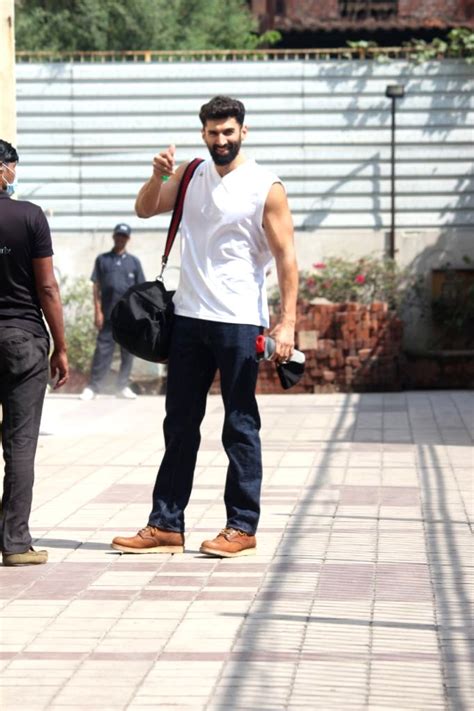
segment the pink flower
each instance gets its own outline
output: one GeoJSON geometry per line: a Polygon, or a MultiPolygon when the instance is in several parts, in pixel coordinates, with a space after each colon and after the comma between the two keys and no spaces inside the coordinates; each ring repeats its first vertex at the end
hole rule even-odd
{"type": "Polygon", "coordinates": [[[326,268],[326,264],[321,262],[318,262],[313,264],[313,268],[318,269],[324,269],[326,268]]]}
{"type": "Polygon", "coordinates": [[[365,275],[361,274],[360,274],[355,277],[355,283],[363,285],[366,281],[366,279],[365,275]]]}
{"type": "Polygon", "coordinates": [[[306,280],[306,284],[309,288],[310,287],[315,285],[316,281],[314,277],[308,277],[306,280]]]}

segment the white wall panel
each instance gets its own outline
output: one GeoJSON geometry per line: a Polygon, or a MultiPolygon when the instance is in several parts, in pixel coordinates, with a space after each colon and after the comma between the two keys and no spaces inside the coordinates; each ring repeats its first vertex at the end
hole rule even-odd
{"type": "Polygon", "coordinates": [[[128,220],[136,230],[165,230],[167,216],[143,222],[132,214],[136,191],[149,174],[153,154],[171,142],[176,144],[178,162],[207,154],[200,137],[199,106],[216,93],[230,93],[245,101],[250,132],[246,144],[247,152],[284,178],[298,229],[386,229],[390,219],[390,101],[384,96],[387,83],[404,83],[407,96],[397,102],[397,226],[403,230],[444,229],[472,225],[474,149],[473,138],[474,111],[473,68],[463,62],[449,61],[413,65],[402,61],[379,65],[375,62],[294,60],[263,62],[183,62],[92,64],[18,64],[17,69],[19,174],[22,196],[40,203],[48,214],[53,230],[60,232],[109,231],[118,220],[128,220]]]}
{"type": "MultiPolygon", "coordinates": [[[[132,102],[128,96],[115,95],[111,98],[96,97],[92,103],[84,102],[81,98],[68,95],[56,98],[46,96],[41,103],[27,95],[17,97],[22,116],[47,114],[100,115],[135,115],[152,114],[158,116],[173,116],[187,114],[193,121],[195,125],[199,125],[196,109],[196,98],[170,97],[165,101],[157,101],[155,97],[134,98],[132,102]]],[[[390,114],[390,103],[384,96],[372,95],[356,95],[351,97],[349,102],[346,96],[327,95],[322,99],[305,95],[286,97],[283,105],[280,97],[271,97],[264,95],[252,97],[248,119],[251,125],[260,116],[275,112],[285,115],[292,112],[310,111],[323,113],[327,111],[340,112],[345,116],[350,112],[377,112],[381,116],[390,114]]],[[[424,95],[412,94],[405,96],[399,110],[401,116],[417,111],[428,111],[447,110],[447,101],[444,93],[424,95]]],[[[474,97],[468,93],[464,96],[456,98],[464,110],[474,109],[474,97]]]]}
{"type": "MultiPolygon", "coordinates": [[[[360,213],[327,211],[322,210],[319,214],[315,212],[311,219],[295,210],[293,215],[295,228],[301,230],[339,230],[343,232],[362,230],[385,230],[389,228],[390,218],[389,213],[360,215],[360,213]]],[[[72,232],[76,235],[84,231],[91,232],[105,232],[109,235],[113,227],[117,222],[116,211],[101,211],[97,213],[85,214],[60,214],[46,210],[48,220],[54,232],[72,232]],[[75,228],[70,228],[73,221],[75,228]]],[[[430,212],[401,213],[397,225],[400,230],[430,230],[441,227],[462,228],[474,228],[472,217],[464,220],[461,214],[450,212],[430,212]]],[[[162,216],[143,221],[131,215],[126,219],[135,233],[145,229],[147,233],[156,233],[161,242],[169,222],[169,217],[162,216]]],[[[128,205],[124,204],[122,209],[126,209],[128,205]]]]}
{"type": "MultiPolygon", "coordinates": [[[[161,131],[165,130],[180,131],[184,130],[198,133],[201,128],[196,116],[180,113],[158,116],[154,113],[138,114],[113,115],[113,122],[111,126],[111,114],[104,115],[99,112],[93,114],[76,116],[69,113],[59,114],[55,113],[23,116],[18,122],[19,130],[26,132],[33,131],[49,131],[100,132],[105,130],[114,131],[161,131]]],[[[343,113],[331,111],[317,112],[305,110],[304,112],[288,112],[284,114],[286,130],[318,130],[323,132],[330,125],[332,129],[341,129],[347,132],[347,126],[357,126],[361,115],[359,111],[350,110],[343,113]]],[[[397,123],[399,129],[417,129],[425,133],[452,129],[452,113],[448,111],[437,111],[432,113],[430,125],[426,127],[426,112],[408,112],[400,113],[397,123]]],[[[391,112],[366,111],[364,115],[363,129],[376,131],[391,126],[391,112]]],[[[273,130],[280,125],[282,113],[276,113],[255,115],[250,126],[252,132],[273,130]]],[[[465,118],[468,127],[474,126],[474,112],[466,111],[465,118]]],[[[403,141],[403,133],[398,136],[403,141]]]]}
{"type": "MultiPolygon", "coordinates": [[[[87,173],[87,180],[79,181],[81,175],[79,171],[77,181],[55,179],[43,182],[35,189],[34,200],[69,198],[73,196],[91,197],[95,196],[110,199],[117,197],[134,198],[143,183],[148,177],[148,170],[143,170],[142,180],[138,182],[124,180],[124,175],[119,170],[112,176],[103,175],[99,178],[93,173],[85,169],[82,174],[87,173]]],[[[388,176],[364,179],[350,178],[317,180],[303,176],[296,178],[288,175],[287,170],[279,170],[280,175],[284,181],[286,188],[292,195],[292,204],[296,208],[296,198],[305,196],[315,200],[322,199],[329,195],[362,197],[369,196],[389,196],[391,184],[388,176]]],[[[454,178],[427,179],[424,188],[430,196],[418,196],[419,182],[415,179],[397,179],[397,196],[407,198],[403,203],[408,206],[409,197],[418,200],[440,200],[444,201],[454,195],[460,188],[465,190],[465,199],[471,201],[474,191],[467,178],[459,184],[459,180],[454,178]]]]}

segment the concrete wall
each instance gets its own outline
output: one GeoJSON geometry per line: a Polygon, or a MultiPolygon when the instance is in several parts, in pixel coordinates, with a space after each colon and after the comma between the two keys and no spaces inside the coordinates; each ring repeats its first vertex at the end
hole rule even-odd
{"type": "Polygon", "coordinates": [[[17,64],[17,93],[20,196],[41,204],[50,220],[56,243],[56,263],[62,274],[89,274],[95,254],[110,247],[110,233],[117,221],[127,221],[134,227],[132,250],[142,258],[148,277],[157,274],[168,217],[139,220],[133,213],[134,196],[150,172],[152,155],[171,142],[176,144],[178,161],[207,155],[200,136],[199,106],[217,92],[241,97],[247,106],[249,133],[244,150],[279,174],[286,184],[297,233],[298,251],[302,268],[330,254],[356,255],[385,252],[390,218],[390,100],[384,96],[387,83],[404,83],[407,96],[397,102],[397,244],[399,261],[422,268],[474,254],[473,235],[473,67],[454,60],[417,65],[405,62],[289,60],[267,61],[82,64],[17,64]]]}

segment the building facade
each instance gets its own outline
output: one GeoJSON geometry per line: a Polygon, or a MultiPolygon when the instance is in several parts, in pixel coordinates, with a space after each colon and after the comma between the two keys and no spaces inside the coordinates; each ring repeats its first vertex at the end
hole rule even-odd
{"type": "Polygon", "coordinates": [[[474,0],[326,0],[322,2],[318,0],[251,0],[251,8],[254,15],[258,18],[261,30],[276,29],[285,32],[299,31],[348,32],[360,30],[413,31],[430,30],[445,31],[458,26],[474,27],[474,0]]]}

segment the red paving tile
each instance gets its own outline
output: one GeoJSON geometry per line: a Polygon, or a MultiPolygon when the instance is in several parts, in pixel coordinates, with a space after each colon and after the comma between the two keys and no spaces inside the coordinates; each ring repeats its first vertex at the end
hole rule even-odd
{"type": "Polygon", "coordinates": [[[149,583],[150,585],[171,587],[188,586],[200,587],[205,584],[207,579],[199,576],[186,576],[178,575],[174,576],[168,575],[160,575],[153,578],[149,583]]]}
{"type": "Polygon", "coordinates": [[[429,570],[427,565],[412,565],[408,563],[395,564],[388,564],[380,563],[377,568],[376,575],[376,591],[377,599],[381,601],[411,601],[415,602],[430,601],[433,594],[431,586],[429,570]]]}
{"type": "Polygon", "coordinates": [[[158,590],[154,589],[145,589],[140,592],[139,598],[146,600],[168,600],[172,601],[181,600],[192,600],[196,595],[196,591],[192,591],[171,589],[158,590]]]}
{"type": "Polygon", "coordinates": [[[250,591],[227,591],[225,592],[211,591],[206,590],[199,593],[196,597],[197,600],[233,601],[242,600],[250,600],[254,597],[254,592],[250,591]]]}
{"type": "Polygon", "coordinates": [[[326,563],[321,569],[319,576],[317,595],[317,599],[334,600],[358,600],[356,599],[368,600],[372,598],[375,581],[375,566],[371,564],[343,563],[339,564],[335,563],[326,563]]]}

